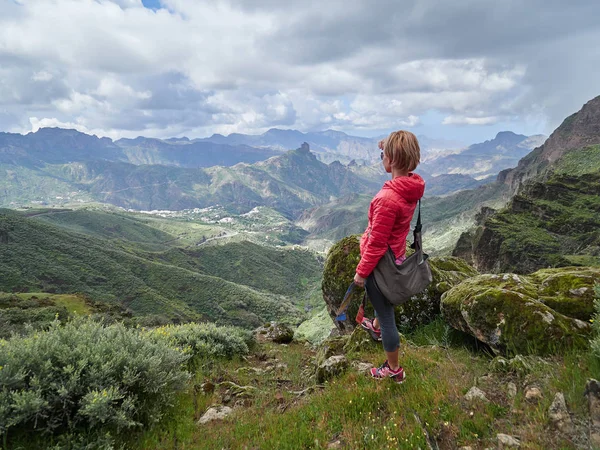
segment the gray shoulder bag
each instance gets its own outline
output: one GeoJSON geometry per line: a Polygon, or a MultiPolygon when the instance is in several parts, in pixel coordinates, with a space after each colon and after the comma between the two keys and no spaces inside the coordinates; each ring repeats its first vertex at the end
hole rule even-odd
{"type": "Polygon", "coordinates": [[[417,223],[414,230],[414,242],[412,246],[415,252],[407,258],[399,266],[395,262],[396,258],[393,252],[389,246],[387,251],[382,257],[373,271],[375,284],[383,296],[391,303],[395,305],[403,304],[413,296],[423,291],[432,281],[432,276],[430,268],[427,262],[428,256],[422,251],[420,199],[417,223]]]}

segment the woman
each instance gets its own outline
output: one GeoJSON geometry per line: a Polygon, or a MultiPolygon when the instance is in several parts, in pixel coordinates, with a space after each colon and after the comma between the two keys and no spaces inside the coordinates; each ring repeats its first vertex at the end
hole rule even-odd
{"type": "Polygon", "coordinates": [[[387,173],[392,173],[392,179],[387,181],[371,202],[368,215],[368,226],[361,239],[360,246],[361,259],[357,267],[354,281],[357,286],[364,286],[375,311],[376,317],[373,321],[367,318],[363,320],[362,326],[369,331],[373,338],[382,341],[387,360],[379,367],[372,368],[370,372],[372,377],[379,379],[389,378],[401,384],[405,378],[405,373],[398,360],[399,348],[399,335],[395,321],[394,307],[377,289],[372,271],[390,246],[396,258],[396,263],[400,264],[405,259],[406,239],[410,229],[410,224],[419,199],[423,196],[425,185],[424,180],[417,174],[413,173],[420,161],[420,149],[417,139],[413,133],[402,131],[391,132],[388,138],[379,143],[383,165],[387,173]]]}

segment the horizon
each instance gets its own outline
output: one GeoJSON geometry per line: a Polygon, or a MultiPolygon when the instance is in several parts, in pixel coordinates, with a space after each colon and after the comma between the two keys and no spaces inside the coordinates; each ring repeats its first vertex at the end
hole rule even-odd
{"type": "MultiPolygon", "coordinates": [[[[153,137],[141,135],[129,138],[122,138],[114,139],[109,136],[102,136],[92,133],[78,130],[74,128],[67,128],[55,126],[49,127],[41,127],[34,131],[20,132],[0,131],[0,134],[17,134],[22,136],[26,136],[30,134],[35,134],[43,130],[51,130],[72,131],[101,139],[107,138],[114,142],[123,139],[133,140],[141,138],[146,139],[154,139],[163,141],[174,140],[187,140],[192,141],[209,139],[215,136],[228,137],[233,135],[250,136],[262,136],[272,131],[298,132],[304,135],[325,133],[330,131],[342,133],[351,138],[357,137],[367,139],[375,139],[382,136],[363,136],[351,134],[342,131],[331,129],[327,129],[319,131],[304,131],[291,128],[287,129],[275,127],[258,134],[246,133],[233,133],[225,134],[216,133],[206,136],[185,136],[153,137]]],[[[542,136],[546,138],[549,136],[541,133],[527,135],[509,130],[500,130],[491,137],[477,142],[465,143],[462,142],[435,138],[425,135],[416,135],[418,139],[429,139],[435,141],[440,141],[452,144],[459,144],[466,147],[494,140],[501,134],[508,133],[527,137],[542,136]]],[[[450,149],[459,147],[446,147],[450,149]]]]}

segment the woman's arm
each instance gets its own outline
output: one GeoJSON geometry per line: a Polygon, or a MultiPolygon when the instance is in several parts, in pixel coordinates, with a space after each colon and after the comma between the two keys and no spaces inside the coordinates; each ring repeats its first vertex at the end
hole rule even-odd
{"type": "Polygon", "coordinates": [[[356,273],[360,278],[365,279],[369,276],[387,250],[389,237],[392,231],[396,219],[397,211],[396,205],[388,199],[380,198],[373,199],[373,211],[371,221],[371,231],[365,243],[361,259],[356,269],[356,273]]]}

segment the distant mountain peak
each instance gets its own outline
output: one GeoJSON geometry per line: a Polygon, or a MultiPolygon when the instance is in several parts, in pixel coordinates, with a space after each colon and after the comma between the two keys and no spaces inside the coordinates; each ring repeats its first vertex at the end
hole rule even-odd
{"type": "Polygon", "coordinates": [[[328,137],[337,138],[346,138],[350,136],[348,134],[341,131],[334,130],[330,129],[324,131],[318,132],[315,134],[320,134],[328,137]]]}
{"type": "Polygon", "coordinates": [[[523,138],[527,136],[522,135],[518,135],[515,133],[511,131],[501,131],[499,132],[498,132],[495,138],[496,139],[501,139],[510,138],[518,136],[523,137],[523,138]]]}
{"type": "Polygon", "coordinates": [[[516,192],[525,181],[536,176],[544,171],[555,162],[569,152],[578,150],[587,146],[600,144],[600,95],[588,102],[577,112],[567,117],[561,124],[550,136],[544,144],[522,159],[516,168],[502,175],[502,181],[509,186],[512,193],[516,192]]]}

